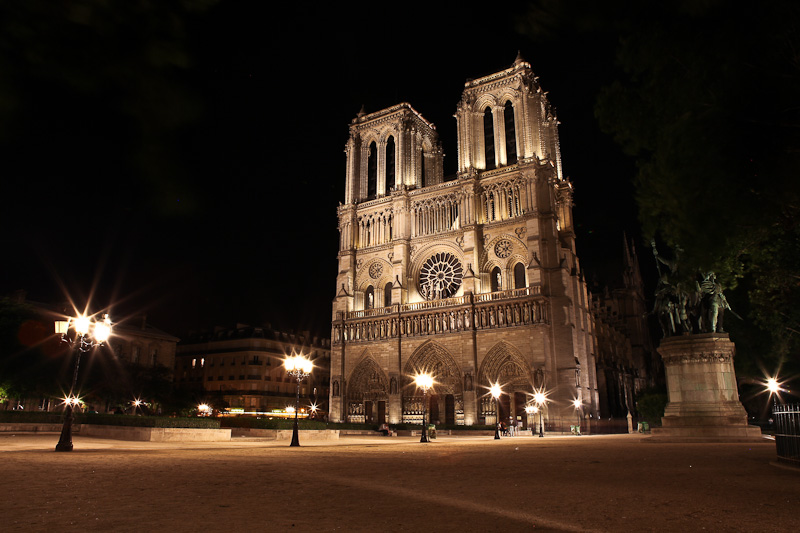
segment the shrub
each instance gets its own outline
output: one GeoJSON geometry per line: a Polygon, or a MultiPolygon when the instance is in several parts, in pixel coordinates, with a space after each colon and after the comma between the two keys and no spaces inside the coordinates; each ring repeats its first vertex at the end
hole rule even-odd
{"type": "Polygon", "coordinates": [[[641,419],[648,422],[652,426],[661,426],[661,419],[664,414],[665,408],[668,402],[668,398],[667,393],[655,391],[645,391],[639,397],[636,402],[637,410],[641,419]]]}

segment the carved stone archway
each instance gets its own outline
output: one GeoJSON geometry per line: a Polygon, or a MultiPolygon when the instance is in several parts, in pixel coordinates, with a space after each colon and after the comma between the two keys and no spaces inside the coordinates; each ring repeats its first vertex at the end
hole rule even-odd
{"type": "Polygon", "coordinates": [[[497,410],[503,411],[503,418],[520,413],[523,405],[516,401],[511,406],[511,398],[516,396],[515,393],[531,394],[533,390],[534,377],[531,368],[517,349],[507,342],[500,341],[488,351],[481,364],[478,374],[478,385],[483,388],[483,394],[479,394],[479,417],[486,421],[498,421],[498,415],[497,410]],[[499,402],[494,402],[488,391],[493,383],[498,383],[503,391],[503,396],[499,402]],[[505,407],[496,405],[504,402],[505,407]]]}
{"type": "Polygon", "coordinates": [[[463,388],[464,380],[460,369],[454,358],[445,348],[433,341],[427,341],[416,350],[404,365],[402,380],[402,396],[403,422],[421,422],[423,403],[423,395],[416,387],[413,382],[415,376],[420,373],[428,373],[434,378],[434,386],[427,394],[437,405],[433,405],[441,415],[441,421],[450,424],[464,424],[464,405],[463,388]]]}
{"type": "Polygon", "coordinates": [[[375,421],[372,411],[373,407],[377,408],[381,401],[385,407],[388,399],[389,381],[383,370],[371,356],[365,355],[352,372],[348,381],[346,404],[347,408],[347,420],[351,422],[362,423],[375,421]]]}

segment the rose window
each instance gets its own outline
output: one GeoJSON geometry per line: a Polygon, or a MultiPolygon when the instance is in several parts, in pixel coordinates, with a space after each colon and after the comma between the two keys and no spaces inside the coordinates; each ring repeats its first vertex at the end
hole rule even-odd
{"type": "Polygon", "coordinates": [[[372,279],[378,279],[382,275],[383,269],[382,265],[379,263],[373,263],[369,268],[369,274],[372,279]]]}
{"type": "Polygon", "coordinates": [[[460,287],[462,279],[462,267],[460,261],[450,253],[437,253],[425,261],[420,271],[419,280],[420,294],[427,300],[447,298],[454,297],[460,287]]]}
{"type": "Polygon", "coordinates": [[[495,252],[496,256],[502,259],[509,257],[511,253],[512,249],[512,242],[506,239],[502,239],[495,246],[495,252]]]}

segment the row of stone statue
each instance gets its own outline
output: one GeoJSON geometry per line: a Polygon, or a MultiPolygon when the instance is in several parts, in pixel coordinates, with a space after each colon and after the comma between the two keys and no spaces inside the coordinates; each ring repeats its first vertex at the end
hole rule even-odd
{"type": "Polygon", "coordinates": [[[494,305],[475,308],[473,313],[472,309],[455,310],[447,312],[433,313],[428,312],[399,318],[387,318],[378,320],[351,322],[342,327],[338,325],[334,327],[334,344],[341,342],[342,338],[346,341],[366,341],[398,336],[411,336],[462,331],[473,327],[478,329],[546,322],[545,309],[541,301],[526,301],[526,302],[503,305],[494,305]]]}
{"type": "Polygon", "coordinates": [[[696,274],[695,279],[687,279],[680,276],[678,270],[679,247],[677,250],[675,259],[668,260],[658,254],[655,243],[651,242],[659,273],[659,279],[656,291],[653,312],[658,318],[664,336],[698,333],[724,332],[724,316],[726,309],[740,319],[732,310],[713,271],[696,274]],[[661,265],[668,267],[663,270],[661,265]]]}

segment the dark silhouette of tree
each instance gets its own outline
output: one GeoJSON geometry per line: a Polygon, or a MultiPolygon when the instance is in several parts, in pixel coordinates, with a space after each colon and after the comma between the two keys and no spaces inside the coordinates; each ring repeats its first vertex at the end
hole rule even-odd
{"type": "MultiPolygon", "coordinates": [[[[682,272],[714,271],[726,289],[740,288],[728,298],[746,316],[748,322],[726,321],[741,347],[756,347],[755,338],[769,341],[750,354],[774,369],[780,358],[800,352],[800,246],[800,180],[796,179],[800,162],[800,46],[800,9],[794,1],[780,0],[751,9],[736,9],[721,0],[652,2],[564,3],[545,0],[532,3],[531,16],[525,20],[524,30],[544,38],[566,28],[586,40],[616,38],[618,42],[611,76],[598,95],[595,114],[601,126],[637,164],[637,171],[633,179],[644,238],[656,237],[674,249],[681,247],[682,272]]],[[[755,359],[744,365],[755,373],[755,359]]]]}

